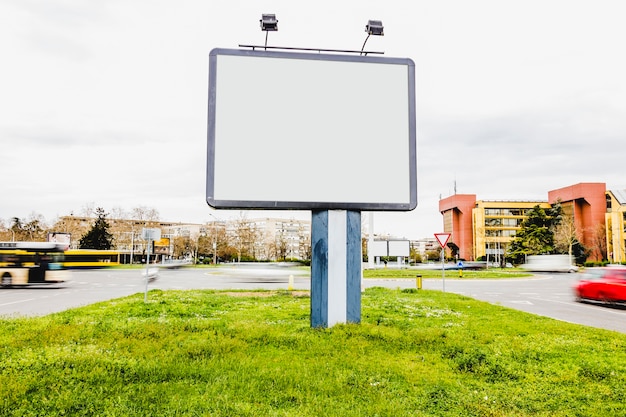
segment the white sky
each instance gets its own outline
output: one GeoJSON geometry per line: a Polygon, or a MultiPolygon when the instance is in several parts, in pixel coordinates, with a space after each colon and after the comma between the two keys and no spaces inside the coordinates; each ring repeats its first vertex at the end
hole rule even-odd
{"type": "MultiPolygon", "coordinates": [[[[547,199],[547,191],[580,182],[605,182],[609,189],[626,189],[623,167],[626,154],[626,2],[619,0],[523,0],[366,1],[362,0],[301,2],[287,1],[112,0],[93,2],[74,0],[3,0],[0,4],[0,220],[42,214],[48,222],[88,206],[129,211],[140,206],[157,209],[163,221],[199,222],[239,216],[239,212],[214,211],[205,203],[208,54],[214,47],[235,48],[240,44],[264,44],[266,34],[258,28],[261,13],[276,13],[280,31],[269,34],[268,45],[360,50],[365,38],[364,26],[370,18],[384,21],[385,37],[370,37],[365,50],[384,51],[387,57],[410,57],[417,65],[418,209],[408,213],[376,213],[374,231],[409,238],[431,237],[443,228],[437,200],[456,192],[476,194],[479,199],[547,199]]],[[[252,212],[247,217],[284,216],[308,219],[309,212],[252,212]]]]}

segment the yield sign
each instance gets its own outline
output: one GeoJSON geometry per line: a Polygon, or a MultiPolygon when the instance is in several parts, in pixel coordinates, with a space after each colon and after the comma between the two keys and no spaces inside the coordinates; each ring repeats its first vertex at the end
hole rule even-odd
{"type": "Polygon", "coordinates": [[[434,235],[438,241],[442,248],[444,248],[447,242],[451,235],[451,233],[435,233],[434,235]]]}

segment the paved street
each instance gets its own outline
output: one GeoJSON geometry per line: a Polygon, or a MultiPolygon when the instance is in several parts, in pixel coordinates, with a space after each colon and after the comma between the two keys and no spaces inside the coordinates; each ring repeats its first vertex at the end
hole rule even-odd
{"type": "MultiPolygon", "coordinates": [[[[626,309],[575,302],[571,288],[578,274],[546,274],[527,279],[497,280],[477,280],[445,279],[445,291],[464,295],[492,303],[569,322],[626,333],[626,309]]],[[[144,292],[146,283],[142,276],[143,270],[103,270],[73,270],[73,280],[57,287],[23,288],[0,289],[0,316],[42,315],[97,302],[144,292]]],[[[291,278],[294,289],[310,290],[310,279],[307,270],[278,264],[260,265],[234,264],[215,269],[187,268],[172,270],[161,270],[159,279],[149,285],[149,289],[287,289],[291,278]]],[[[382,286],[392,288],[416,288],[415,279],[364,279],[363,287],[382,286]]],[[[444,285],[441,279],[423,279],[423,289],[443,291],[444,285]]]]}

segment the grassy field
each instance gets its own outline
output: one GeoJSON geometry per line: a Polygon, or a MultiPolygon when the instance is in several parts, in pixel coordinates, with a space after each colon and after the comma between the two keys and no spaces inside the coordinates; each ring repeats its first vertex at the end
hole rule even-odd
{"type": "Polygon", "coordinates": [[[449,293],[371,288],[362,295],[362,324],[339,325],[329,329],[310,329],[309,321],[310,300],[307,293],[274,292],[152,291],[146,304],[141,294],[42,317],[0,319],[0,416],[495,416],[626,416],[626,335],[561,322],[508,309],[449,293]]]}
{"type": "MultiPolygon", "coordinates": [[[[517,268],[489,268],[491,269],[469,270],[463,270],[461,278],[458,270],[449,269],[444,271],[446,278],[479,279],[500,279],[529,277],[533,274],[517,268]]],[[[390,267],[388,268],[363,269],[363,278],[415,278],[418,274],[425,278],[442,278],[442,273],[441,269],[431,269],[399,268],[390,267]]],[[[230,268],[235,264],[221,264],[217,265],[200,265],[186,266],[186,268],[205,268],[209,269],[230,268]]],[[[122,269],[145,269],[145,265],[123,265],[115,268],[122,269]]],[[[310,272],[310,266],[292,267],[296,271],[297,270],[310,272]]],[[[261,262],[260,266],[266,265],[261,262]]]]}
{"type": "MultiPolygon", "coordinates": [[[[470,270],[463,270],[460,274],[459,270],[444,270],[445,277],[451,279],[455,278],[470,279],[501,279],[527,277],[533,276],[529,272],[518,269],[510,268],[512,269],[490,268],[492,269],[470,270]]],[[[416,275],[422,275],[423,278],[442,278],[442,269],[408,269],[386,268],[378,269],[363,269],[363,278],[416,278],[416,275]]]]}

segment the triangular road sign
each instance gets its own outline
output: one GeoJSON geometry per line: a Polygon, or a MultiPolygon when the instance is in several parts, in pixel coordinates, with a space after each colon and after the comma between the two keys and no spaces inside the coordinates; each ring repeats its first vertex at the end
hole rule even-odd
{"type": "Polygon", "coordinates": [[[447,242],[451,235],[451,233],[435,233],[434,235],[438,241],[442,248],[445,248],[447,242]]]}

